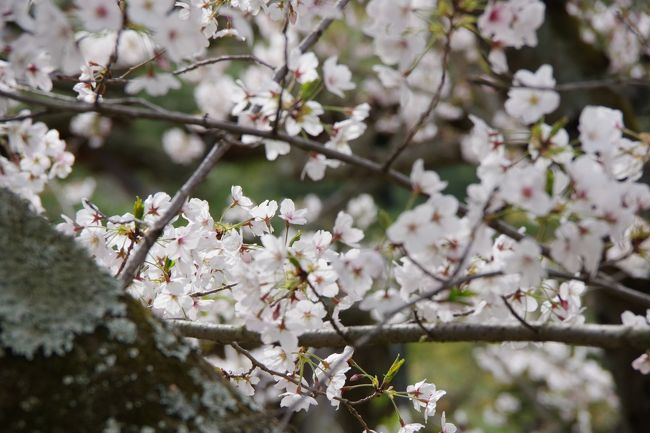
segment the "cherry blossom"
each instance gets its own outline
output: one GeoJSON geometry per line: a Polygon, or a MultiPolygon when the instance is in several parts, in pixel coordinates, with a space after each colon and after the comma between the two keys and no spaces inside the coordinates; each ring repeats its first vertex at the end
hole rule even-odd
{"type": "Polygon", "coordinates": [[[545,190],[546,184],[546,172],[538,165],[524,165],[512,167],[506,174],[501,187],[501,193],[504,199],[513,205],[518,206],[531,212],[537,215],[543,215],[547,213],[551,210],[553,203],[550,197],[545,190]]]}
{"type": "Polygon", "coordinates": [[[318,78],[318,73],[316,69],[318,65],[318,60],[314,53],[309,52],[303,54],[297,49],[293,49],[289,55],[289,61],[288,66],[294,79],[299,83],[305,83],[313,81],[318,78]]]}
{"type": "Polygon", "coordinates": [[[357,246],[359,241],[365,237],[362,230],[352,227],[353,219],[350,215],[342,211],[340,211],[337,216],[333,230],[333,240],[342,242],[350,246],[357,246]]]}
{"type": "Polygon", "coordinates": [[[361,229],[365,229],[375,221],[377,217],[377,207],[371,195],[367,194],[362,194],[356,197],[355,197],[349,201],[346,210],[348,214],[352,216],[357,226],[361,229]]]}
{"type": "Polygon", "coordinates": [[[133,0],[128,2],[127,9],[129,19],[139,23],[147,24],[149,20],[162,18],[171,8],[171,2],[151,0],[133,0]]]}
{"type": "Polygon", "coordinates": [[[650,324],[645,316],[636,315],[630,311],[626,311],[621,314],[621,321],[624,325],[637,328],[642,328],[650,326],[650,324]]]}
{"type": "Polygon", "coordinates": [[[75,1],[75,4],[78,9],[77,13],[80,19],[83,23],[86,29],[92,32],[98,32],[106,30],[118,30],[122,25],[122,14],[118,5],[117,1],[93,0],[75,1]]]}
{"type": "Polygon", "coordinates": [[[313,152],[309,154],[309,158],[303,169],[302,175],[303,179],[306,174],[311,180],[318,181],[323,179],[326,171],[327,167],[335,167],[339,165],[333,160],[329,160],[322,154],[313,152]]]}
{"type": "Polygon", "coordinates": [[[400,428],[398,433],[413,433],[418,431],[425,427],[423,426],[425,425],[418,423],[410,423],[406,424],[403,424],[400,428]]]}
{"type": "MultiPolygon", "coordinates": [[[[301,390],[301,385],[297,385],[290,382],[287,386],[287,392],[280,394],[281,399],[280,404],[281,407],[287,407],[297,412],[303,410],[307,411],[310,405],[318,405],[317,401],[311,396],[301,390]]],[[[303,380],[303,386],[308,385],[303,380]]]]}
{"type": "Polygon", "coordinates": [[[519,48],[525,45],[536,46],[537,42],[536,32],[544,20],[545,4],[538,0],[511,0],[509,1],[490,1],[488,5],[479,19],[478,24],[479,29],[484,37],[489,37],[499,44],[519,48]]]}
{"type": "Polygon", "coordinates": [[[556,84],[553,75],[552,67],[549,65],[543,65],[535,72],[521,70],[516,72],[513,79],[513,87],[508,93],[508,99],[505,104],[506,111],[512,116],[527,124],[533,123],[541,117],[556,110],[560,102],[559,94],[552,90],[556,84]]]}
{"type": "Polygon", "coordinates": [[[413,404],[414,408],[419,412],[422,407],[424,410],[425,422],[427,417],[435,415],[437,401],[447,393],[441,390],[437,390],[435,385],[424,380],[412,385],[407,386],[407,392],[413,404]]]}
{"type": "Polygon", "coordinates": [[[413,190],[417,192],[423,192],[428,195],[433,195],[443,190],[447,186],[447,182],[441,181],[439,176],[436,172],[424,170],[424,162],[421,158],[414,162],[411,173],[410,178],[413,190]]]}
{"type": "MultiPolygon", "coordinates": [[[[303,343],[312,331],[345,333],[349,310],[361,309],[374,326],[432,324],[561,326],[570,331],[595,317],[582,298],[595,286],[605,287],[616,272],[643,279],[650,275],[650,228],[645,214],[650,206],[650,188],[641,181],[650,148],[649,136],[631,121],[626,128],[621,110],[602,106],[563,108],[551,65],[515,72],[510,83],[503,81],[515,48],[535,47],[546,9],[541,0],[450,2],[373,0],[342,13],[344,2],[235,0],[226,3],[203,1],[75,1],[72,8],[59,8],[56,2],[44,0],[35,3],[10,1],[0,7],[4,53],[0,66],[0,109],[6,118],[0,127],[0,184],[28,199],[40,211],[40,194],[55,195],[66,213],[57,228],[76,239],[108,273],[122,279],[128,259],[144,244],[151,246],[126,291],[159,317],[240,327],[259,334],[262,346],[249,352],[227,348],[224,360],[211,359],[240,391],[268,405],[269,396],[291,411],[309,411],[321,394],[338,410],[355,383],[370,391],[369,398],[408,399],[427,422],[446,392],[423,379],[403,390],[380,372],[365,372],[354,360],[352,344],[340,352],[313,350],[303,343]],[[72,201],[93,192],[67,181],[75,158],[57,131],[44,124],[59,105],[70,112],[71,143],[95,149],[105,141],[122,116],[175,122],[158,141],[174,163],[192,164],[206,152],[203,137],[217,136],[260,156],[262,144],[267,161],[305,163],[301,177],[320,182],[329,170],[364,169],[406,188],[406,194],[369,195],[360,181],[339,203],[324,196],[256,197],[233,185],[224,205],[186,196],[153,243],[147,238],[173,204],[170,194],[158,191],[135,201],[130,211],[112,216],[86,200],[75,213],[72,201]],[[465,190],[446,194],[448,173],[424,168],[430,146],[459,141],[462,157],[476,168],[476,181],[465,190]],[[338,34],[325,35],[322,27],[334,19],[365,34],[357,45],[343,48],[338,34]],[[189,101],[191,114],[179,111],[167,100],[151,100],[176,89],[189,101]],[[48,109],[42,113],[21,111],[33,96],[48,109]],[[473,81],[455,75],[459,70],[494,74],[473,81]],[[567,118],[553,123],[544,117],[556,111],[567,118]],[[395,163],[385,159],[399,142],[395,163]],[[352,71],[373,71],[368,77],[353,77],[352,71]],[[489,87],[507,86],[508,92],[488,92],[489,87]]],[[[533,379],[538,399],[568,422],[587,424],[590,404],[614,406],[613,380],[593,358],[596,352],[551,343],[486,346],[474,351],[478,364],[502,383],[533,379]]],[[[648,14],[617,13],[616,5],[579,5],[573,1],[567,6],[587,44],[596,45],[610,60],[610,71],[643,80],[643,48],[631,25],[648,36],[648,14]]],[[[484,411],[486,422],[501,425],[521,407],[518,399],[501,392],[484,411]]],[[[648,327],[650,316],[623,312],[620,325],[640,333],[648,327]]],[[[404,421],[396,404],[401,433],[420,431],[424,424],[404,421]]],[[[650,360],[644,352],[629,367],[648,375],[650,360]]],[[[442,412],[441,432],[457,432],[442,412]]]]}
{"type": "Polygon", "coordinates": [[[285,125],[288,135],[298,135],[303,130],[309,134],[314,136],[318,135],[323,131],[323,127],[319,117],[324,112],[321,105],[314,101],[307,101],[288,115],[285,120],[285,125]]]}
{"type": "Polygon", "coordinates": [[[532,287],[538,285],[541,279],[545,275],[539,258],[541,254],[541,250],[538,244],[529,238],[524,238],[514,246],[511,257],[506,260],[506,271],[514,273],[519,273],[521,277],[521,285],[524,287],[532,287]]]}
{"type": "Polygon", "coordinates": [[[303,225],[307,223],[307,219],[305,217],[307,210],[305,209],[296,209],[293,200],[289,199],[286,199],[281,202],[280,209],[280,218],[284,219],[288,224],[299,225],[303,225]]]}
{"type": "Polygon", "coordinates": [[[342,391],[341,389],[346,382],[346,373],[352,368],[347,364],[353,354],[354,350],[351,346],[346,346],[341,354],[336,353],[329,356],[320,362],[315,372],[315,382],[326,385],[326,395],[332,405],[338,409],[340,404],[340,399],[342,391]]]}
{"type": "Polygon", "coordinates": [[[110,119],[105,117],[102,117],[94,113],[83,113],[71,119],[70,128],[73,133],[88,138],[88,143],[91,148],[98,148],[103,144],[105,139],[110,133],[112,123],[110,119]]]}
{"type": "Polygon", "coordinates": [[[579,121],[580,138],[583,148],[587,152],[611,153],[615,145],[622,137],[623,120],[621,111],[605,107],[591,106],[586,106],[581,113],[579,121]]]}
{"type": "Polygon", "coordinates": [[[181,19],[179,12],[175,12],[160,19],[154,24],[154,32],[152,38],[159,46],[165,47],[167,55],[174,61],[180,61],[200,53],[206,48],[207,41],[196,24],[197,19],[195,14],[190,14],[187,19],[181,19]]]}
{"type": "Polygon", "coordinates": [[[325,85],[330,92],[340,97],[343,97],[345,91],[354,89],[356,86],[351,80],[352,75],[349,69],[344,65],[337,64],[337,57],[334,56],[327,59],[323,64],[323,77],[325,85]]]}
{"type": "Polygon", "coordinates": [[[441,416],[441,432],[439,433],[456,433],[457,429],[455,425],[451,423],[447,423],[446,420],[445,412],[443,412],[441,416]]]}
{"type": "Polygon", "coordinates": [[[637,370],[642,374],[646,375],[650,373],[650,355],[645,353],[636,358],[632,363],[632,367],[637,370]]]}
{"type": "Polygon", "coordinates": [[[184,131],[179,128],[172,128],[163,134],[162,142],[163,148],[173,161],[180,164],[187,164],[192,162],[203,154],[205,146],[202,140],[198,137],[194,135],[185,133],[184,131]]]}

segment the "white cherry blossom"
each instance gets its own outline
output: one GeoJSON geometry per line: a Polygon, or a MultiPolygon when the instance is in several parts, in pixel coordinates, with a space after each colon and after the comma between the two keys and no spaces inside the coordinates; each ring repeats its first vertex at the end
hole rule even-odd
{"type": "Polygon", "coordinates": [[[552,67],[549,65],[542,65],[537,71],[533,72],[525,70],[521,70],[516,72],[513,79],[513,87],[508,93],[508,99],[505,104],[506,112],[526,124],[533,123],[543,116],[556,110],[560,102],[559,94],[553,90],[556,84],[553,75],[552,67]]]}
{"type": "Polygon", "coordinates": [[[298,225],[303,225],[307,223],[307,219],[304,217],[307,213],[307,209],[296,209],[293,200],[289,199],[286,199],[281,202],[280,207],[280,218],[284,220],[289,224],[298,225]]]}
{"type": "Polygon", "coordinates": [[[302,54],[299,49],[293,49],[289,55],[289,61],[288,66],[294,79],[299,83],[305,83],[313,81],[318,78],[318,73],[316,68],[318,67],[318,60],[314,53],[310,52],[302,54]]]}
{"type": "Polygon", "coordinates": [[[348,67],[337,63],[337,56],[331,56],[323,64],[323,78],[325,85],[330,92],[340,97],[343,97],[345,91],[354,89],[356,86],[351,79],[352,75],[348,67]]]}
{"type": "Polygon", "coordinates": [[[99,32],[107,30],[118,30],[122,25],[122,14],[117,1],[109,0],[76,0],[74,5],[78,8],[77,13],[79,17],[86,29],[92,32],[99,32]]]}
{"type": "Polygon", "coordinates": [[[592,152],[609,153],[613,151],[616,144],[622,137],[623,120],[622,113],[618,110],[611,109],[606,107],[596,106],[587,106],[582,110],[579,121],[580,138],[583,148],[587,152],[592,152]]]}
{"type": "Polygon", "coordinates": [[[202,155],[205,149],[205,145],[201,139],[195,135],[186,133],[179,128],[173,128],[167,131],[166,131],[162,138],[162,145],[164,150],[174,162],[181,164],[188,164],[195,160],[202,155]]]}
{"type": "Polygon", "coordinates": [[[506,259],[505,271],[512,273],[518,273],[521,278],[521,287],[534,287],[538,285],[545,273],[540,260],[541,253],[541,249],[536,242],[529,238],[524,238],[515,245],[512,251],[512,255],[506,259]]]}

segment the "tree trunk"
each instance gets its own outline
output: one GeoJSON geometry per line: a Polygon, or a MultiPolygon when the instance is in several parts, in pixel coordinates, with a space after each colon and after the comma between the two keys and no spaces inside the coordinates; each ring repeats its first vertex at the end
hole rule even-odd
{"type": "Polygon", "coordinates": [[[114,432],[127,433],[265,431],[271,423],[248,402],[242,400],[223,378],[192,349],[133,299],[121,292],[116,281],[97,267],[94,262],[74,240],[57,232],[45,219],[33,213],[26,202],[0,187],[0,243],[4,250],[0,257],[0,425],[3,433],[114,432]]]}
{"type": "MultiPolygon", "coordinates": [[[[642,351],[631,349],[605,350],[605,364],[612,374],[616,385],[617,394],[620,401],[620,433],[646,433],[650,425],[650,376],[644,375],[631,367],[632,361],[641,355],[642,351]]],[[[595,300],[596,317],[599,323],[610,324],[621,324],[621,312],[629,310],[637,314],[645,315],[645,311],[629,303],[605,294],[600,294],[595,300]]],[[[629,287],[639,289],[648,293],[647,280],[636,280],[630,279],[622,282],[629,287]]]]}

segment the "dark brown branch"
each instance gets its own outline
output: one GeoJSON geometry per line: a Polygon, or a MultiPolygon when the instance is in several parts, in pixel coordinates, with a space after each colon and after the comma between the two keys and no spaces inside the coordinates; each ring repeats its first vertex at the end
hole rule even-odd
{"type": "Polygon", "coordinates": [[[536,333],[538,332],[538,328],[532,325],[525,320],[513,307],[508,300],[506,296],[502,295],[501,297],[506,307],[515,319],[525,327],[536,333]]]}
{"type": "Polygon", "coordinates": [[[232,288],[236,286],[237,284],[238,283],[234,283],[230,284],[224,285],[215,289],[201,292],[196,292],[189,295],[191,297],[200,297],[218,293],[232,288]]]}
{"type": "Polygon", "coordinates": [[[31,112],[23,114],[20,114],[13,116],[4,117],[0,118],[0,123],[3,123],[15,121],[20,121],[28,119],[33,119],[50,114],[54,114],[50,109],[45,109],[35,112],[31,112]]]}
{"type": "Polygon", "coordinates": [[[250,61],[266,67],[272,70],[276,69],[272,65],[253,55],[245,54],[239,55],[225,55],[217,57],[204,59],[196,62],[185,67],[173,71],[172,74],[176,75],[180,75],[191,71],[201,67],[227,61],[250,61]]]}

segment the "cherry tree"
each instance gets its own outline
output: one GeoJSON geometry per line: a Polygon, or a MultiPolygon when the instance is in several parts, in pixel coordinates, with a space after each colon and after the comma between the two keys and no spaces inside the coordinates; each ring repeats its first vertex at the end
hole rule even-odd
{"type": "MultiPolygon", "coordinates": [[[[650,9],[630,1],[605,2],[520,0],[329,0],[161,0],[15,1],[0,1],[3,51],[0,62],[0,239],[9,247],[0,260],[0,367],[1,391],[16,398],[0,396],[0,423],[15,431],[69,431],[76,406],[85,410],[79,431],[284,431],[297,412],[313,413],[319,407],[350,413],[358,431],[480,431],[448,395],[427,377],[407,385],[395,380],[406,359],[399,356],[380,371],[368,371],[358,356],[376,345],[438,341],[487,342],[474,350],[475,362],[498,382],[520,390],[545,417],[538,431],[591,431],[600,411],[619,412],[622,431],[641,432],[650,420],[650,351],[650,227],[647,220],[650,195],[644,172],[650,149],[649,125],[640,120],[644,106],[634,98],[649,87],[650,9]],[[145,119],[165,126],[159,146],[173,163],[192,168],[191,174],[173,195],[162,191],[133,199],[133,207],[113,216],[89,199],[96,182],[90,177],[80,186],[66,180],[79,164],[69,139],[80,140],[93,152],[102,147],[123,120],[145,119]],[[253,198],[239,185],[231,185],[228,203],[211,203],[194,196],[196,189],[232,152],[259,152],[280,171],[282,162],[299,166],[301,182],[309,184],[359,171],[368,179],[399,186],[409,197],[394,216],[380,209],[361,181],[354,184],[354,195],[334,204],[335,219],[318,218],[324,203],[318,196],[253,198]],[[475,167],[475,178],[461,201],[433,164],[449,148],[475,167]],[[598,53],[603,73],[571,80],[572,70],[594,66],[576,57],[573,65],[558,65],[547,52],[569,36],[584,53],[598,53]],[[72,204],[78,209],[48,223],[41,217],[45,193],[72,204]],[[373,400],[388,401],[395,425],[379,426],[359,408],[373,400]],[[70,389],[43,406],[51,387],[34,385],[51,362],[53,382],[70,389]],[[103,403],[109,391],[95,392],[101,374],[109,371],[100,386],[134,394],[123,407],[103,403]],[[194,108],[182,112],[160,98],[180,89],[191,93],[194,108]],[[199,355],[197,350],[205,340],[226,346],[220,354],[199,355]],[[372,321],[362,326],[349,318],[352,311],[363,311],[372,321]],[[152,372],[161,367],[139,387],[121,383],[152,372]],[[368,145],[379,137],[389,137],[383,149],[368,145]],[[76,401],[85,383],[93,392],[76,401]]],[[[516,416],[524,401],[505,391],[492,397],[480,423],[497,428],[516,416]]]]}

